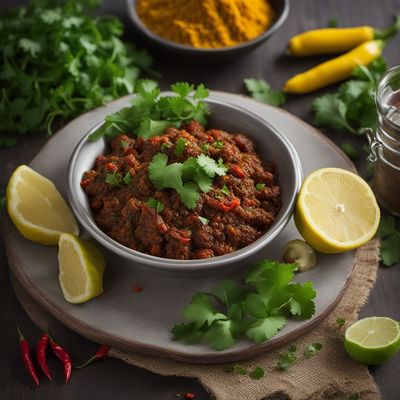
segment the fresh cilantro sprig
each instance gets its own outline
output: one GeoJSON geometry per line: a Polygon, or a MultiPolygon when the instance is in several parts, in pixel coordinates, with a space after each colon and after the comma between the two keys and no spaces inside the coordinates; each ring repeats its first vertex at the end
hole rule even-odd
{"type": "MultiPolygon", "coordinates": [[[[0,131],[17,132],[22,133],[47,130],[48,134],[52,133],[54,120],[65,120],[102,105],[108,101],[133,92],[137,78],[144,71],[151,71],[152,60],[148,53],[122,41],[123,24],[115,17],[93,16],[85,13],[87,6],[97,6],[101,2],[97,0],[67,0],[63,1],[43,0],[30,0],[29,5],[16,8],[0,18],[0,85],[3,89],[0,94],[0,131]]],[[[1,138],[0,145],[9,146],[13,145],[13,138],[1,138]]]]}
{"type": "Polygon", "coordinates": [[[167,128],[172,126],[178,128],[185,122],[196,120],[205,125],[207,121],[207,117],[210,113],[208,104],[202,100],[209,96],[209,92],[202,83],[196,87],[185,82],[179,82],[170,86],[174,94],[161,96],[161,91],[157,83],[151,80],[139,80],[136,84],[135,89],[136,95],[131,102],[131,106],[124,108],[117,112],[106,117],[103,125],[90,136],[90,140],[96,140],[103,136],[112,138],[121,133],[129,134],[133,134],[146,139],[160,134],[167,128]]]}
{"type": "Polygon", "coordinates": [[[282,91],[273,90],[269,84],[265,80],[261,79],[254,79],[250,78],[248,79],[244,79],[245,86],[251,97],[271,105],[275,106],[279,106],[285,104],[286,98],[284,92],[282,91]]]}
{"type": "Polygon", "coordinates": [[[297,351],[297,347],[296,345],[292,345],[286,352],[280,354],[277,365],[277,369],[281,370],[282,371],[286,371],[297,361],[297,357],[296,353],[297,351]]]}
{"type": "Polygon", "coordinates": [[[314,115],[314,123],[318,126],[336,129],[344,129],[357,134],[362,134],[365,128],[375,129],[377,124],[377,115],[374,94],[378,82],[387,69],[386,61],[381,57],[372,62],[369,67],[361,66],[357,66],[353,71],[353,79],[343,83],[335,93],[329,93],[316,98],[313,103],[314,115]]]}
{"type": "Polygon", "coordinates": [[[179,195],[182,202],[187,208],[194,209],[199,198],[199,191],[206,193],[210,191],[212,186],[212,179],[217,175],[222,176],[226,174],[227,168],[220,159],[218,162],[208,156],[202,154],[197,157],[190,157],[182,163],[177,162],[167,165],[168,161],[168,156],[163,153],[158,153],[153,158],[148,167],[149,177],[154,186],[159,190],[168,188],[175,189],[179,195]]]}
{"type": "Polygon", "coordinates": [[[400,231],[397,230],[395,226],[395,218],[384,214],[381,218],[380,225],[378,230],[378,234],[380,238],[381,242],[380,255],[381,260],[384,266],[390,266],[400,262],[400,231]]]}
{"type": "Polygon", "coordinates": [[[316,294],[311,282],[300,284],[293,282],[296,264],[286,264],[266,260],[258,263],[248,272],[244,280],[245,285],[237,285],[234,281],[228,280],[222,281],[219,286],[209,293],[198,293],[194,295],[190,304],[183,309],[183,317],[190,322],[175,325],[171,331],[175,340],[181,340],[187,343],[198,343],[204,341],[208,342],[214,350],[224,350],[235,344],[238,339],[245,336],[258,343],[262,343],[276,335],[284,326],[289,318],[297,318],[306,319],[311,318],[315,311],[314,301],[316,294]]]}

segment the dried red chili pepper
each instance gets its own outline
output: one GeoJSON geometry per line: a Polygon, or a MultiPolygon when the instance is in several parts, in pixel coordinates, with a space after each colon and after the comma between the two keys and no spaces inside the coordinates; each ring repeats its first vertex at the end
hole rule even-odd
{"type": "Polygon", "coordinates": [[[230,172],[232,172],[232,174],[239,178],[244,178],[245,176],[245,175],[244,171],[240,167],[236,165],[232,165],[230,168],[230,172]]]}
{"type": "Polygon", "coordinates": [[[39,380],[32,361],[30,354],[29,344],[23,335],[19,327],[17,327],[17,329],[19,336],[19,345],[22,358],[24,364],[26,369],[29,373],[32,379],[38,388],[39,384],[39,380]]]}
{"type": "Polygon", "coordinates": [[[101,359],[106,358],[108,353],[110,349],[110,346],[105,345],[101,345],[95,354],[90,358],[83,364],[82,365],[75,367],[78,369],[83,368],[95,361],[101,359]]]}
{"type": "Polygon", "coordinates": [[[189,399],[190,400],[195,398],[196,396],[196,394],[194,393],[185,393],[184,397],[185,399],[189,399]]]}
{"type": "Polygon", "coordinates": [[[53,340],[53,338],[49,337],[50,338],[50,342],[51,348],[53,352],[62,363],[64,368],[64,378],[66,384],[69,380],[72,372],[72,361],[70,356],[69,353],[53,340]]]}
{"type": "Polygon", "coordinates": [[[36,351],[36,358],[39,365],[43,372],[48,378],[51,382],[52,378],[49,368],[48,367],[48,366],[46,358],[46,353],[50,338],[47,332],[45,332],[39,340],[37,344],[36,351]]]}

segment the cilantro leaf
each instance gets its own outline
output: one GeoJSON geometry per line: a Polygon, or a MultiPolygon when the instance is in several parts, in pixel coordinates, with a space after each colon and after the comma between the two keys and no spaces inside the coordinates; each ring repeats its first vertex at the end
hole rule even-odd
{"type": "Polygon", "coordinates": [[[272,90],[269,84],[265,80],[259,79],[260,80],[254,79],[243,79],[247,90],[253,98],[274,106],[279,106],[285,103],[286,100],[285,95],[282,91],[278,91],[272,90]]]}
{"type": "Polygon", "coordinates": [[[336,320],[336,322],[339,327],[343,326],[346,322],[346,319],[342,318],[343,317],[338,317],[336,320]]]}
{"type": "Polygon", "coordinates": [[[265,188],[265,183],[257,183],[255,187],[256,189],[257,190],[261,190],[265,188]]]}
{"type": "Polygon", "coordinates": [[[307,358],[311,358],[323,348],[323,345],[320,343],[314,343],[312,344],[307,346],[307,347],[304,352],[304,356],[307,358]]]}
{"type": "Polygon", "coordinates": [[[124,176],[122,179],[122,181],[123,181],[125,185],[129,185],[132,181],[132,176],[130,172],[128,171],[124,176]]]}
{"type": "MultiPolygon", "coordinates": [[[[208,95],[208,91],[202,84],[196,87],[185,82],[179,82],[170,86],[175,95],[168,95],[162,96],[161,91],[157,83],[151,80],[138,80],[135,87],[136,95],[131,102],[131,106],[117,112],[106,117],[104,125],[90,135],[90,140],[96,140],[105,135],[110,138],[112,138],[121,133],[136,135],[146,139],[160,134],[167,128],[173,126],[179,128],[185,122],[196,120],[203,124],[207,123],[207,117],[210,113],[209,108],[207,103],[203,101],[208,95]]],[[[182,143],[178,141],[177,155],[183,152],[182,143]]]]}
{"type": "Polygon", "coordinates": [[[390,266],[399,262],[400,262],[400,232],[396,231],[382,240],[381,243],[380,256],[382,261],[385,266],[390,266]]]}
{"type": "Polygon", "coordinates": [[[187,144],[187,142],[186,140],[182,138],[178,138],[175,148],[174,153],[176,156],[180,156],[182,155],[187,144]]]}
{"type": "Polygon", "coordinates": [[[221,176],[225,175],[228,169],[227,167],[220,163],[217,163],[215,160],[208,156],[204,154],[200,154],[197,158],[197,163],[201,166],[204,171],[210,178],[214,178],[215,175],[221,176]]]}
{"type": "Polygon", "coordinates": [[[306,282],[302,285],[296,284],[292,286],[293,290],[293,296],[290,301],[290,312],[293,314],[305,319],[309,318],[314,314],[315,310],[315,305],[314,301],[316,294],[311,282],[306,282]]]}
{"type": "Polygon", "coordinates": [[[105,182],[110,185],[113,186],[118,186],[120,185],[122,180],[121,175],[117,172],[112,172],[114,173],[109,173],[106,175],[105,182]]]}
{"type": "Polygon", "coordinates": [[[291,348],[286,352],[281,354],[278,361],[277,365],[277,369],[281,370],[282,371],[286,371],[296,362],[297,358],[296,354],[297,348],[294,346],[295,347],[291,348]]]}
{"type": "Polygon", "coordinates": [[[384,266],[390,266],[399,262],[400,262],[400,232],[396,230],[395,225],[395,221],[394,217],[387,215],[382,215],[378,231],[378,234],[381,240],[380,257],[384,266]]]}
{"type": "Polygon", "coordinates": [[[215,321],[220,320],[225,320],[227,319],[226,315],[217,312],[212,306],[210,298],[207,295],[200,293],[193,295],[191,303],[184,308],[183,315],[186,319],[196,323],[199,328],[205,324],[209,326],[215,321]]]}
{"type": "Polygon", "coordinates": [[[247,331],[246,333],[248,337],[258,343],[261,343],[265,341],[276,335],[281,328],[286,324],[286,318],[283,316],[271,316],[271,317],[256,319],[255,321],[247,331]]]}
{"type": "Polygon", "coordinates": [[[238,286],[234,281],[230,280],[223,280],[211,293],[214,295],[221,301],[221,303],[228,307],[244,299],[245,295],[249,292],[244,288],[238,286]]]}
{"type": "Polygon", "coordinates": [[[193,344],[202,341],[204,334],[203,332],[199,330],[197,325],[195,322],[179,324],[175,325],[172,330],[173,338],[175,340],[182,340],[189,344],[193,344]]]}
{"type": "Polygon", "coordinates": [[[146,203],[149,207],[155,209],[158,213],[162,212],[164,208],[164,204],[161,202],[153,198],[150,198],[146,203]]]}
{"type": "Polygon", "coordinates": [[[249,376],[254,379],[260,379],[264,377],[265,373],[264,369],[261,367],[256,367],[254,370],[249,373],[249,376]]]}
{"type": "Polygon", "coordinates": [[[205,338],[210,344],[213,349],[218,350],[224,350],[231,347],[235,343],[235,339],[233,335],[232,324],[232,320],[216,320],[205,334],[205,338]]]}

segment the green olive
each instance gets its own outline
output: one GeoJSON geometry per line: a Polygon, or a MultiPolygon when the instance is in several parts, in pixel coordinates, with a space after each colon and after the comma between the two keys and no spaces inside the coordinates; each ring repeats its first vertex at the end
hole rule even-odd
{"type": "Polygon", "coordinates": [[[284,262],[291,263],[298,263],[298,270],[301,272],[309,270],[316,266],[316,254],[312,247],[308,245],[305,241],[297,239],[289,242],[285,248],[282,258],[284,262]]]}

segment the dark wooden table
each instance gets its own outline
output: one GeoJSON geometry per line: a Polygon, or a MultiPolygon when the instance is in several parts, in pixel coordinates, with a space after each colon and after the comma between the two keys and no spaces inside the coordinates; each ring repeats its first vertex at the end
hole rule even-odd
{"type": "MultiPolygon", "coordinates": [[[[44,382],[40,390],[34,390],[19,358],[17,342],[16,325],[21,326],[27,337],[36,341],[40,333],[20,306],[11,286],[4,249],[0,244],[0,350],[0,399],[60,399],[111,399],[170,400],[177,398],[177,393],[194,392],[197,400],[208,399],[207,393],[195,380],[163,377],[112,359],[97,364],[74,375],[69,385],[63,385],[61,371],[53,360],[49,365],[58,372],[53,383],[44,382]]],[[[400,0],[294,0],[291,5],[291,12],[284,26],[264,45],[255,51],[234,61],[212,66],[183,66],[177,58],[153,53],[156,60],[156,68],[162,72],[161,84],[164,89],[171,83],[180,80],[196,83],[204,82],[209,88],[244,94],[243,79],[249,77],[264,78],[278,89],[289,76],[324,59],[318,57],[306,60],[293,60],[284,54],[288,38],[304,30],[326,26],[330,18],[336,17],[340,26],[368,25],[384,27],[391,23],[393,15],[400,10],[400,0]]],[[[360,316],[383,315],[400,320],[400,264],[391,268],[380,268],[376,284],[367,303],[360,316]]],[[[43,136],[26,136],[17,148],[0,150],[0,194],[3,194],[10,175],[17,165],[28,162],[41,148],[48,139],[43,136]]],[[[400,355],[383,365],[371,369],[385,400],[400,400],[398,380],[400,375],[400,355]]],[[[61,343],[67,344],[73,356],[83,359],[96,349],[96,344],[89,342],[59,324],[54,332],[61,343]]],[[[316,94],[290,98],[284,108],[312,124],[311,103],[316,94]]],[[[384,53],[389,65],[400,64],[400,35],[388,45],[384,53]]],[[[124,0],[105,0],[101,12],[117,14],[126,21],[124,0]]],[[[347,133],[324,132],[338,144],[345,140],[361,146],[363,140],[347,133]]],[[[0,13],[10,7],[25,2],[21,0],[0,0],[0,13]]],[[[356,164],[362,172],[366,166],[362,159],[356,164]]],[[[134,39],[128,28],[127,39],[134,39]]]]}

